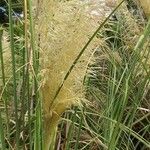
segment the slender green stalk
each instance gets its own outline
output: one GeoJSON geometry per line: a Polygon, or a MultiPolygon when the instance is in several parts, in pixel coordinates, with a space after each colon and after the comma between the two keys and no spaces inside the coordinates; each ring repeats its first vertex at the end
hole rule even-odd
{"type": "Polygon", "coordinates": [[[34,72],[33,76],[34,84],[34,94],[33,101],[34,101],[36,106],[35,113],[36,117],[35,126],[35,134],[34,141],[35,139],[34,145],[34,149],[37,150],[39,149],[40,150],[42,149],[42,142],[41,144],[42,139],[41,126],[42,120],[41,116],[42,118],[41,109],[41,101],[39,99],[38,86],[37,77],[36,75],[38,74],[39,60],[39,53],[37,48],[36,47],[35,39],[34,26],[32,14],[32,1],[28,0],[27,2],[28,2],[29,15],[30,27],[31,40],[31,44],[33,55],[33,66],[34,72]]]}
{"type": "Polygon", "coordinates": [[[18,103],[17,90],[16,75],[16,66],[15,61],[16,63],[15,56],[15,51],[14,36],[13,20],[12,15],[12,1],[10,0],[8,1],[9,9],[9,24],[10,40],[11,54],[12,60],[12,64],[13,80],[13,89],[14,103],[15,113],[16,129],[16,150],[19,150],[19,140],[20,130],[19,126],[18,113],[18,103]]]}
{"type": "MultiPolygon", "coordinates": [[[[0,29],[0,59],[1,65],[2,73],[3,87],[5,87],[5,82],[6,84],[5,78],[4,63],[3,53],[2,44],[2,40],[3,30],[0,29]]],[[[8,109],[7,102],[7,98],[5,94],[6,94],[6,87],[3,93],[4,97],[3,95],[4,99],[4,101],[6,116],[6,122],[7,130],[8,140],[9,138],[9,130],[10,132],[9,125],[9,120],[8,109]]]]}
{"type": "Polygon", "coordinates": [[[27,112],[28,120],[28,125],[29,141],[29,149],[32,149],[33,140],[32,137],[32,130],[31,126],[32,122],[31,117],[31,104],[30,89],[30,84],[29,77],[30,79],[29,66],[31,64],[29,64],[31,52],[30,51],[28,48],[29,43],[28,36],[28,13],[27,13],[28,11],[27,0],[24,0],[24,46],[26,54],[26,57],[27,65],[26,69],[24,73],[25,73],[25,77],[27,92],[27,110],[28,114],[27,112]]]}

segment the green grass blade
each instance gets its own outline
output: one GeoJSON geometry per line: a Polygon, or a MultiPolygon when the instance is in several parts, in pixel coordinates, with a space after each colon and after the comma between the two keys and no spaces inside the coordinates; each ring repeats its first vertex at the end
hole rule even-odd
{"type": "Polygon", "coordinates": [[[16,129],[16,149],[19,150],[19,139],[20,131],[19,127],[18,112],[18,103],[17,90],[16,75],[16,66],[15,61],[16,63],[15,56],[15,52],[14,37],[14,29],[13,25],[12,10],[12,1],[10,0],[8,1],[9,9],[9,24],[10,40],[11,54],[12,60],[12,64],[13,80],[13,93],[14,103],[15,113],[16,129]]]}

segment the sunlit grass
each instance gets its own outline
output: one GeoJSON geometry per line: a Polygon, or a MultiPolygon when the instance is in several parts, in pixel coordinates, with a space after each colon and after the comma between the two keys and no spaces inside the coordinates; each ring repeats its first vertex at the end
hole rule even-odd
{"type": "Polygon", "coordinates": [[[96,10],[96,5],[87,6],[87,3],[79,3],[75,0],[65,2],[47,1],[46,0],[42,3],[33,3],[29,0],[25,0],[18,4],[15,4],[8,0],[9,20],[9,25],[0,27],[0,149],[5,150],[11,149],[48,150],[60,149],[69,150],[99,150],[104,149],[115,150],[138,149],[145,150],[150,148],[149,135],[150,122],[149,118],[150,112],[149,108],[150,74],[150,58],[149,45],[150,23],[146,18],[134,1],[129,1],[125,3],[120,3],[107,18],[100,18],[104,21],[97,20],[98,17],[88,16],[93,6],[96,10]],[[24,13],[24,18],[14,22],[11,13],[16,8],[21,6],[24,13]],[[85,8],[90,8],[87,12],[85,8]],[[139,12],[134,13],[134,9],[139,12]]]}

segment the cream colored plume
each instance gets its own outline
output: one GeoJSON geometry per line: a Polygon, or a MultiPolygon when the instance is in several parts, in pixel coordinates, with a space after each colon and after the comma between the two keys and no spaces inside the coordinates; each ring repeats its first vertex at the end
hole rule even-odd
{"type": "Polygon", "coordinates": [[[43,97],[44,125],[44,149],[46,150],[50,147],[45,145],[51,145],[52,141],[51,139],[54,131],[60,118],[60,115],[68,108],[72,105],[78,105],[84,97],[84,93],[83,80],[86,72],[90,57],[93,52],[101,41],[93,41],[77,63],[65,82],[56,99],[54,99],[56,92],[62,83],[66,74],[83,47],[89,39],[94,32],[98,26],[98,22],[103,14],[99,13],[101,12],[100,8],[102,8],[101,4],[96,1],[82,1],[76,0],[64,1],[44,0],[39,3],[39,17],[37,30],[40,36],[40,51],[42,75],[42,79],[43,79],[41,88],[43,97]]]}
{"type": "Polygon", "coordinates": [[[88,13],[90,5],[86,3],[82,2],[76,1],[59,2],[51,0],[46,0],[41,3],[41,9],[39,19],[39,25],[38,30],[40,34],[41,61],[41,65],[43,74],[43,84],[42,88],[43,96],[43,107],[45,114],[50,113],[50,111],[56,112],[59,116],[69,105],[75,104],[79,102],[78,100],[83,98],[82,83],[85,73],[87,68],[86,67],[89,60],[88,60],[93,50],[97,46],[94,42],[86,51],[71,73],[68,78],[65,82],[63,87],[58,95],[52,106],[52,102],[56,93],[66,74],[73,62],[81,50],[88,40],[91,35],[95,30],[98,25],[97,20],[93,16],[88,13]]]}

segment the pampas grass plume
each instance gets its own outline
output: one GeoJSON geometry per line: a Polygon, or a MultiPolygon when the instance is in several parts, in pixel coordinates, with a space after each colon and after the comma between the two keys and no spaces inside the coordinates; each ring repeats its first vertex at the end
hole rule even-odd
{"type": "Polygon", "coordinates": [[[91,44],[70,73],[67,79],[64,83],[59,93],[55,99],[54,98],[58,89],[64,80],[66,74],[83,47],[86,43],[93,32],[94,32],[98,25],[97,20],[99,16],[90,14],[90,8],[95,9],[99,6],[94,3],[88,3],[81,1],[74,0],[68,1],[64,1],[44,0],[39,4],[40,8],[39,17],[38,28],[38,32],[40,36],[40,45],[41,51],[40,53],[41,57],[42,79],[43,79],[41,88],[43,97],[44,125],[44,150],[54,149],[54,141],[56,134],[58,121],[59,121],[63,112],[68,108],[73,105],[80,105],[82,100],[84,99],[84,94],[83,79],[87,70],[87,66],[89,61],[90,56],[97,45],[97,41],[96,40],[91,44]]]}

